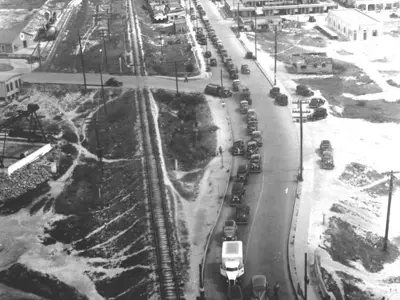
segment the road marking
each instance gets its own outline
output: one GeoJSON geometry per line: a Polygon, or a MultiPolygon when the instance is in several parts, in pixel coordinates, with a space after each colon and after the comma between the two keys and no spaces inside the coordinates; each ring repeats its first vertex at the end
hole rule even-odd
{"type": "MultiPolygon", "coordinates": [[[[254,213],[254,217],[250,228],[249,235],[247,240],[245,256],[244,263],[245,265],[248,257],[247,255],[250,243],[251,236],[252,234],[252,230],[254,226],[255,221],[257,217],[257,214],[261,200],[264,188],[265,178],[264,172],[263,171],[262,180],[262,187],[258,197],[256,209],[254,213]]],[[[264,162],[263,166],[263,170],[265,170],[266,161],[264,159],[264,155],[262,158],[264,162]]]]}
{"type": "Polygon", "coordinates": [[[285,191],[286,195],[288,192],[288,188],[286,188],[285,191]]]}

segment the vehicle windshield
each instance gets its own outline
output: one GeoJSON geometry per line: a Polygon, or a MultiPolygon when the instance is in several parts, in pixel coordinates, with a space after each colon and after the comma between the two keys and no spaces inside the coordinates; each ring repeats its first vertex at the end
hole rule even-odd
{"type": "Polygon", "coordinates": [[[234,271],[238,271],[238,268],[228,268],[227,266],[226,271],[232,271],[233,272],[234,271]]]}

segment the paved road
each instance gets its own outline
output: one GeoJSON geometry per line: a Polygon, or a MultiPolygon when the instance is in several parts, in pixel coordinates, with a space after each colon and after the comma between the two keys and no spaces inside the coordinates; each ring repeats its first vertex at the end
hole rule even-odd
{"type": "MultiPolygon", "coordinates": [[[[243,75],[239,78],[251,89],[253,100],[253,105],[260,117],[259,126],[263,134],[264,146],[260,149],[263,157],[263,173],[252,175],[246,193],[244,202],[251,206],[251,218],[249,224],[240,228],[239,236],[245,245],[245,274],[243,280],[246,295],[249,291],[248,287],[252,276],[258,274],[264,274],[272,285],[279,280],[281,287],[280,300],[294,299],[288,273],[287,254],[287,241],[292,213],[295,189],[295,181],[298,165],[297,139],[291,116],[288,108],[276,106],[268,96],[271,85],[256,66],[254,62],[244,59],[245,53],[241,45],[225,22],[220,22],[220,16],[215,10],[211,1],[203,0],[202,4],[216,32],[230,55],[239,68],[242,63],[250,64],[251,75],[243,75]]],[[[225,299],[226,286],[219,274],[219,267],[221,252],[221,234],[223,222],[233,215],[233,210],[226,205],[216,226],[216,234],[213,238],[205,269],[206,275],[205,287],[207,299],[225,299]]],[[[227,106],[232,120],[234,137],[247,139],[245,118],[238,113],[238,100],[227,100],[227,106]]],[[[235,169],[242,158],[236,160],[235,169]]]]}

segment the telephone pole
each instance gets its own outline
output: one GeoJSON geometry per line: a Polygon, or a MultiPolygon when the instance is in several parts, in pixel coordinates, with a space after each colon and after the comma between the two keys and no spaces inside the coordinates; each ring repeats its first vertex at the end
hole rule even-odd
{"type": "Polygon", "coordinates": [[[389,229],[390,213],[392,196],[393,184],[393,171],[391,171],[390,176],[389,192],[388,201],[388,205],[386,221],[386,225],[384,242],[383,251],[387,251],[388,235],[389,229]]]}
{"type": "Polygon", "coordinates": [[[106,43],[105,39],[104,30],[102,30],[103,47],[104,48],[105,64],[105,69],[108,74],[108,60],[107,56],[106,43]]]}
{"type": "Polygon", "coordinates": [[[238,30],[238,34],[240,34],[240,30],[239,19],[240,18],[239,15],[239,4],[240,4],[238,1],[237,6],[237,22],[238,30]]]}
{"type": "Polygon", "coordinates": [[[176,86],[176,93],[177,97],[179,95],[178,80],[177,66],[177,62],[175,60],[174,64],[175,68],[175,72],[176,86]]]}
{"type": "Polygon", "coordinates": [[[255,60],[257,60],[257,8],[254,9],[256,9],[255,12],[255,20],[254,18],[255,22],[253,23],[255,23],[254,30],[255,48],[255,60]]]}
{"type": "Polygon", "coordinates": [[[274,49],[275,47],[274,60],[274,85],[276,85],[276,81],[277,67],[277,25],[275,25],[275,42],[274,49]]]}
{"type": "Polygon", "coordinates": [[[85,71],[84,60],[82,47],[80,33],[78,29],[78,38],[80,49],[80,54],[82,67],[83,73],[84,86],[85,92],[87,88],[87,84],[85,71]]]}
{"type": "Polygon", "coordinates": [[[223,86],[223,72],[221,68],[220,72],[221,86],[222,88],[223,86]]]}
{"type": "Polygon", "coordinates": [[[40,40],[38,43],[38,44],[37,48],[38,46],[38,51],[39,65],[39,69],[40,71],[42,66],[41,61],[41,51],[40,46],[41,48],[40,44],[40,40]]]}
{"type": "Polygon", "coordinates": [[[307,300],[307,286],[309,282],[309,280],[307,274],[307,253],[305,253],[305,257],[304,266],[305,266],[304,271],[304,299],[307,300]]]}
{"type": "Polygon", "coordinates": [[[299,102],[300,104],[300,171],[298,175],[298,181],[302,182],[303,180],[303,118],[302,103],[301,98],[299,102]]]}

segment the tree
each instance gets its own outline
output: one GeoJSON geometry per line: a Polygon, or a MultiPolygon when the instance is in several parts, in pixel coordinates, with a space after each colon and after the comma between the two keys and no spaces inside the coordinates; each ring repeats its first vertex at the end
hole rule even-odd
{"type": "Polygon", "coordinates": [[[194,71],[194,65],[192,63],[188,63],[185,68],[186,70],[186,72],[191,73],[194,71]]]}

